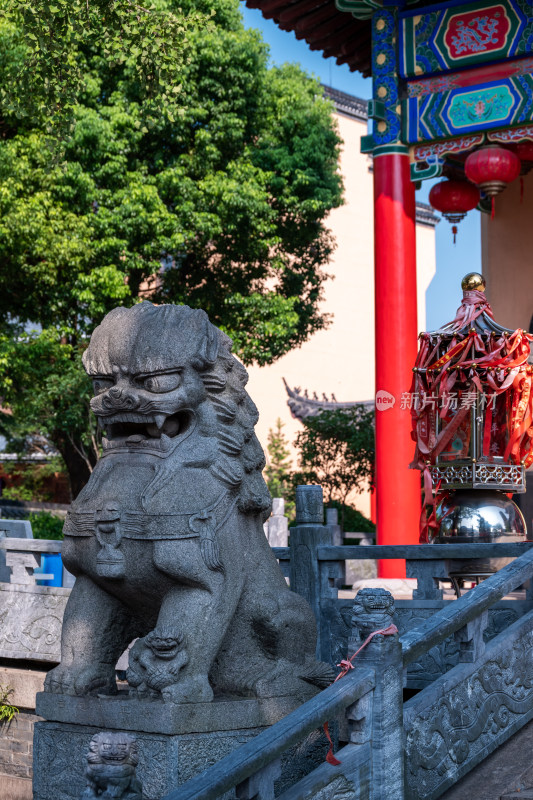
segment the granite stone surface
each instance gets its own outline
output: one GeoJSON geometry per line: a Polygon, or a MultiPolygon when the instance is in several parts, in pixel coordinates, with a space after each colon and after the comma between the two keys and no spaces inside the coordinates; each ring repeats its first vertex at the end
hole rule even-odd
{"type": "MultiPolygon", "coordinates": [[[[135,731],[139,761],[136,772],[143,789],[143,800],[158,800],[170,791],[206,769],[258,735],[265,727],[226,730],[216,730],[209,733],[158,734],[135,731]]],[[[46,721],[35,723],[34,748],[34,800],[79,800],[86,785],[85,775],[86,755],[91,739],[103,728],[46,721]]],[[[283,758],[280,778],[276,782],[277,793],[284,790],[299,780],[324,761],[328,746],[322,730],[287,751],[283,758]]],[[[220,800],[234,800],[236,796],[234,791],[229,791],[220,800]]]]}
{"type": "Polygon", "coordinates": [[[73,697],[42,692],[37,695],[36,712],[49,721],[74,723],[101,728],[155,733],[178,734],[230,731],[236,729],[255,729],[272,725],[299,706],[300,700],[292,696],[256,699],[216,699],[211,702],[177,704],[131,698],[124,691],[115,697],[73,697]]]}
{"type": "Polygon", "coordinates": [[[44,681],[46,675],[46,671],[26,668],[4,667],[0,667],[0,686],[6,686],[13,690],[9,698],[10,702],[17,707],[31,710],[35,710],[36,698],[37,693],[43,691],[44,681]]]}
{"type": "MultiPolygon", "coordinates": [[[[139,761],[136,773],[142,785],[144,800],[158,800],[168,792],[201,772],[252,739],[265,728],[259,727],[224,731],[216,730],[209,733],[158,734],[135,731],[139,761]]],[[[103,728],[46,721],[35,723],[34,748],[34,800],[79,800],[85,788],[86,753],[93,736],[103,728]]],[[[280,778],[276,783],[277,791],[282,791],[299,780],[324,761],[327,750],[327,743],[321,730],[284,754],[280,778]]],[[[224,800],[235,799],[235,791],[224,794],[224,800]]]]}
{"type": "Polygon", "coordinates": [[[113,800],[143,800],[142,784],[135,773],[139,759],[137,738],[130,733],[111,731],[104,731],[95,734],[90,741],[86,756],[87,761],[85,773],[86,787],[82,795],[82,800],[99,800],[99,798],[113,798],[113,800]]]}

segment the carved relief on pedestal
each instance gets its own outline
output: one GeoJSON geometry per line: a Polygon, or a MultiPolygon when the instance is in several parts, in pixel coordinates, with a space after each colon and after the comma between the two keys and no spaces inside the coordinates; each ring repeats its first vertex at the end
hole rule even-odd
{"type": "Polygon", "coordinates": [[[119,800],[142,800],[142,787],[135,773],[138,762],[137,743],[135,737],[121,732],[102,732],[94,735],[91,740],[87,755],[87,765],[86,772],[87,786],[80,800],[96,800],[100,798],[119,800]]]}

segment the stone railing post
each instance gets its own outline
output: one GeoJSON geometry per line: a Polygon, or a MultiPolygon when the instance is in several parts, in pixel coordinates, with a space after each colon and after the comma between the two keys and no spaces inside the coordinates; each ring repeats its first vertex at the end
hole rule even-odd
{"type": "Polygon", "coordinates": [[[296,525],[290,529],[290,588],[305,598],[310,605],[317,621],[317,658],[321,659],[323,646],[321,631],[321,608],[323,591],[320,567],[317,557],[317,548],[321,545],[332,545],[331,529],[324,524],[323,491],[320,485],[307,485],[296,487],[296,525]]]}
{"type": "Polygon", "coordinates": [[[338,518],[338,510],[335,508],[326,508],[326,524],[330,527],[332,534],[332,543],[337,546],[343,545],[343,538],[341,526],[339,525],[338,518]]]}
{"type": "Polygon", "coordinates": [[[447,560],[408,560],[406,562],[406,574],[407,578],[417,578],[417,587],[413,592],[413,601],[422,600],[443,600],[443,591],[439,586],[439,579],[448,579],[449,573],[449,566],[447,560]]]}
{"type": "MultiPolygon", "coordinates": [[[[343,536],[342,529],[338,521],[338,510],[335,508],[326,508],[326,524],[330,531],[331,541],[334,546],[341,546],[343,543],[343,536]]],[[[336,571],[338,574],[335,584],[337,588],[341,588],[346,582],[345,573],[346,575],[345,562],[338,562],[338,567],[336,571]]]]}
{"type": "Polygon", "coordinates": [[[281,763],[280,758],[268,764],[249,778],[236,786],[236,794],[237,800],[274,800],[275,795],[274,790],[275,781],[281,776],[281,763]]]}
{"type": "MultiPolygon", "coordinates": [[[[375,687],[371,697],[364,697],[349,710],[348,718],[351,730],[351,740],[355,743],[371,742],[371,764],[370,800],[404,800],[403,709],[403,670],[402,649],[398,633],[390,635],[376,635],[354,659],[354,667],[363,666],[372,667],[375,671],[375,687]]],[[[377,630],[384,629],[392,624],[394,612],[394,600],[390,592],[383,589],[366,588],[359,591],[355,598],[349,647],[349,654],[356,652],[370,634],[377,630]]]]}

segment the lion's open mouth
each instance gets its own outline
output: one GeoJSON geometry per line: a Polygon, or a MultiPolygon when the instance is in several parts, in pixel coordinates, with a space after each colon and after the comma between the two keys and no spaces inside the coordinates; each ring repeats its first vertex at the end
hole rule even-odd
{"type": "Polygon", "coordinates": [[[153,651],[157,656],[161,658],[168,659],[172,658],[178,653],[179,647],[178,643],[175,640],[171,642],[152,642],[151,647],[153,651]]]}
{"type": "Polygon", "coordinates": [[[104,452],[117,448],[158,451],[164,453],[170,450],[176,442],[190,427],[193,416],[191,412],[184,411],[168,415],[163,413],[148,415],[144,415],[127,412],[118,413],[108,417],[100,417],[99,421],[105,432],[102,442],[104,452]]]}

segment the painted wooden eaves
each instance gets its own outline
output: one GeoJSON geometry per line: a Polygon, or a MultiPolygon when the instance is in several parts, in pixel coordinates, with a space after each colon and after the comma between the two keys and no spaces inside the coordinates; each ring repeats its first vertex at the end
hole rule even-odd
{"type": "Polygon", "coordinates": [[[294,32],[297,39],[304,39],[312,50],[322,51],[324,57],[334,57],[338,65],[347,64],[351,71],[358,71],[368,77],[371,73],[371,24],[369,20],[357,20],[351,14],[339,11],[336,7],[334,0],[244,0],[249,8],[260,9],[264,17],[273,20],[282,30],[294,32]]]}

